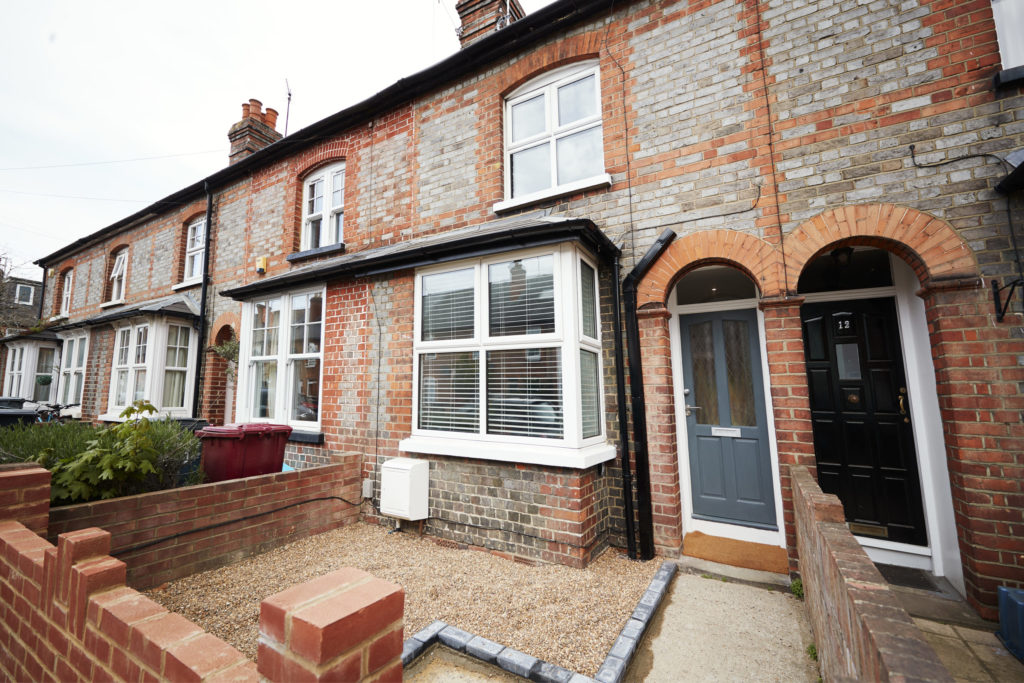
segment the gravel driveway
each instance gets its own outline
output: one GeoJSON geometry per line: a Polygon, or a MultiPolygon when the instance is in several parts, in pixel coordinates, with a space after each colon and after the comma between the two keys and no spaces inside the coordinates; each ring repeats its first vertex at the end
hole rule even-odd
{"type": "Polygon", "coordinates": [[[485,552],[444,548],[413,533],[388,534],[386,528],[359,523],[311,537],[228,566],[187,577],[145,593],[168,609],[179,613],[236,647],[249,658],[256,660],[259,603],[267,597],[309,579],[343,567],[355,567],[403,586],[406,592],[404,617],[406,638],[436,619],[564,667],[593,677],[661,562],[657,560],[644,563],[631,561],[616,549],[610,549],[584,570],[555,565],[528,566],[502,559],[485,552]]]}

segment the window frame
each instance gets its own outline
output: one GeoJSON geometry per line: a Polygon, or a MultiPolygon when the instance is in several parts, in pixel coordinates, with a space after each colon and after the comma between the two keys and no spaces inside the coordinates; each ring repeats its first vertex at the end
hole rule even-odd
{"type": "Polygon", "coordinates": [[[60,306],[57,315],[59,317],[68,317],[70,313],[71,309],[74,275],[74,268],[68,268],[61,274],[61,291],[60,306]]]}
{"type": "Polygon", "coordinates": [[[111,254],[113,260],[108,278],[109,288],[109,297],[106,303],[111,304],[121,303],[125,300],[127,279],[126,277],[128,265],[128,247],[124,247],[111,254]]]}
{"type": "Polygon", "coordinates": [[[72,403],[79,404],[61,413],[76,418],[81,418],[81,406],[84,396],[84,389],[91,334],[87,331],[82,332],[71,332],[59,334],[62,344],[59,360],[55,372],[59,377],[58,401],[63,404],[72,403]],[[76,394],[72,395],[75,377],[79,377],[76,394]]]}
{"type": "MultiPolygon", "coordinates": [[[[320,432],[324,421],[324,366],[327,320],[327,289],[324,284],[249,299],[244,305],[241,326],[236,399],[236,413],[238,421],[283,424],[291,426],[295,432],[320,432]],[[320,330],[320,342],[318,351],[292,352],[290,346],[294,298],[317,296],[321,297],[320,330]],[[316,420],[292,420],[295,363],[316,359],[319,365],[316,420]],[[277,336],[276,352],[255,354],[253,349],[255,310],[256,304],[273,302],[280,302],[277,327],[258,328],[262,330],[276,330],[277,336]],[[254,407],[252,390],[255,386],[256,365],[260,362],[273,362],[277,365],[273,389],[275,397],[270,414],[264,417],[257,416],[254,407]]],[[[303,322],[306,327],[313,323],[303,322]]]]}
{"type": "Polygon", "coordinates": [[[24,383],[25,352],[26,350],[25,345],[17,344],[10,344],[7,349],[3,387],[3,396],[21,397],[24,383]]]}
{"type": "Polygon", "coordinates": [[[199,216],[188,222],[185,227],[184,234],[184,259],[182,265],[182,275],[181,284],[194,284],[202,281],[204,273],[204,259],[206,247],[206,216],[199,216]]]}
{"type": "Polygon", "coordinates": [[[344,244],[344,223],[346,178],[346,162],[342,159],[320,167],[302,177],[301,208],[300,249],[302,252],[344,244]],[[317,182],[322,182],[321,208],[316,212],[310,206],[312,186],[317,182]],[[341,177],[340,199],[339,203],[334,203],[335,186],[334,182],[337,177],[341,177]],[[313,221],[319,221],[316,238],[313,238],[313,221]],[[325,236],[333,241],[324,242],[325,236]],[[332,230],[335,236],[330,237],[332,230]]]}
{"type": "MultiPolygon", "coordinates": [[[[118,321],[114,330],[106,411],[98,418],[107,421],[121,421],[120,413],[137,398],[148,400],[157,410],[157,415],[171,417],[190,417],[192,409],[193,393],[195,382],[195,364],[192,360],[198,341],[198,331],[185,319],[140,317],[118,321]],[[188,329],[183,406],[166,406],[163,402],[168,367],[166,356],[170,327],[188,329]],[[123,371],[126,379],[123,401],[120,392],[118,378],[123,371]],[[122,339],[127,336],[128,346],[122,347],[122,339]],[[145,345],[145,354],[140,357],[140,348],[145,345]]],[[[181,370],[175,366],[170,370],[181,370]]]]}
{"type": "Polygon", "coordinates": [[[417,269],[415,276],[412,379],[413,388],[411,434],[398,445],[401,451],[426,453],[583,468],[614,458],[615,448],[607,444],[599,297],[598,265],[588,252],[572,242],[458,261],[417,269]],[[488,433],[488,352],[504,350],[529,350],[555,348],[559,350],[560,394],[563,434],[558,438],[488,433]],[[490,296],[488,266],[547,255],[553,256],[554,328],[551,332],[521,335],[491,336],[489,326],[490,296]],[[475,432],[445,431],[420,427],[420,373],[421,357],[428,353],[453,353],[473,351],[478,354],[477,427],[475,432]],[[473,313],[474,325],[473,338],[423,341],[423,278],[432,275],[472,268],[474,274],[473,313]],[[594,351],[597,363],[598,434],[584,437],[580,350],[594,351]],[[580,285],[580,262],[594,270],[596,337],[584,334],[582,327],[582,295],[580,285]]]}
{"type": "Polygon", "coordinates": [[[498,212],[553,197],[611,184],[611,177],[606,170],[604,143],[600,67],[596,59],[567,65],[548,72],[522,85],[507,96],[503,103],[503,139],[504,199],[494,205],[494,211],[498,212]],[[599,169],[586,177],[562,183],[558,183],[558,140],[596,128],[601,138],[599,169]],[[538,147],[545,144],[549,145],[548,161],[550,186],[525,194],[514,194],[512,159],[514,154],[538,147]],[[561,88],[589,77],[594,76],[594,98],[595,114],[563,125],[558,124],[557,92],[561,88]],[[539,96],[544,96],[545,130],[518,141],[512,141],[512,113],[514,107],[539,96]]]}
{"type": "Polygon", "coordinates": [[[32,305],[34,298],[34,292],[35,288],[28,284],[16,283],[15,290],[15,295],[14,299],[16,304],[21,305],[32,305]],[[23,289],[28,291],[28,301],[22,301],[20,294],[23,290],[23,289]]]}

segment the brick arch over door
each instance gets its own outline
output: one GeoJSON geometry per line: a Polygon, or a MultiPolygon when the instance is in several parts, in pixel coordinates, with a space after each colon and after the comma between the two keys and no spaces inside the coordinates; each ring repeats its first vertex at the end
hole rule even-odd
{"type": "Polygon", "coordinates": [[[841,244],[875,246],[895,253],[903,258],[914,270],[924,287],[944,281],[964,280],[978,277],[978,269],[972,252],[952,227],[942,220],[910,208],[889,204],[874,204],[842,207],[827,211],[803,223],[785,237],[787,283],[791,293],[795,293],[799,277],[805,266],[816,256],[827,248],[841,244]]]}
{"type": "Polygon", "coordinates": [[[643,278],[638,288],[637,307],[642,308],[648,304],[662,304],[668,300],[671,288],[682,272],[699,263],[721,263],[735,266],[742,270],[756,282],[763,297],[777,296],[782,290],[780,261],[775,247],[751,234],[730,230],[712,230],[692,233],[676,239],[643,278]]]}

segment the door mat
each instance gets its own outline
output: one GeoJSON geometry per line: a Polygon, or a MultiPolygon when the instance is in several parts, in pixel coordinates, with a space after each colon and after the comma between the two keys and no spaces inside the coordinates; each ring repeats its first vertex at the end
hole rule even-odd
{"type": "Polygon", "coordinates": [[[788,554],[785,548],[712,536],[695,531],[686,534],[683,543],[683,555],[739,567],[782,574],[789,574],[788,554]]]}

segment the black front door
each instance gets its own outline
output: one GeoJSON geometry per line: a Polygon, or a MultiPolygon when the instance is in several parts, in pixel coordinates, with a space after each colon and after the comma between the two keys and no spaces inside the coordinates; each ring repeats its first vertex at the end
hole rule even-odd
{"type": "Polygon", "coordinates": [[[842,502],[851,531],[858,535],[917,545],[927,545],[920,486],[895,304],[892,297],[840,302],[806,304],[801,308],[818,480],[824,492],[836,494],[842,502]]]}

